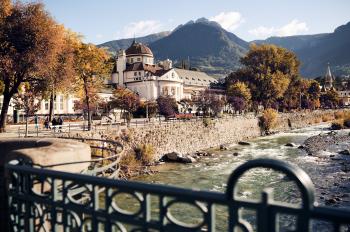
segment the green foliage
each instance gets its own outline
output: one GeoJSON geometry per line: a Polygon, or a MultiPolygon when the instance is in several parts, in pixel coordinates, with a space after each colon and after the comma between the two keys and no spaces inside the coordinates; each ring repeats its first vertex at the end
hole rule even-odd
{"type": "Polygon", "coordinates": [[[259,118],[259,126],[262,132],[266,134],[269,134],[271,131],[276,125],[278,113],[277,111],[271,108],[267,108],[269,109],[264,110],[262,114],[259,118]]]}

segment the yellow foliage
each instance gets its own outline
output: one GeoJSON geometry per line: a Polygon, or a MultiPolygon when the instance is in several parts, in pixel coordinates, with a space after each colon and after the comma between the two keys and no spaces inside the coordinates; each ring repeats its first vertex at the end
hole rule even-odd
{"type": "Polygon", "coordinates": [[[149,144],[142,144],[140,145],[134,149],[137,157],[142,163],[146,165],[151,164],[154,162],[155,158],[155,151],[153,145],[149,144]]]}
{"type": "Polygon", "coordinates": [[[267,108],[269,109],[264,110],[262,116],[260,116],[259,121],[259,125],[262,131],[266,134],[270,133],[270,130],[276,127],[278,112],[275,110],[271,108],[267,108]]]}

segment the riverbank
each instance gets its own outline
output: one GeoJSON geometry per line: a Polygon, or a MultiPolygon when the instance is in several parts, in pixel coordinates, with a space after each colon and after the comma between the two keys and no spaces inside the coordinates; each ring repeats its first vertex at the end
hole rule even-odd
{"type": "Polygon", "coordinates": [[[340,130],[338,131],[332,131],[328,132],[326,131],[315,136],[308,138],[303,145],[309,159],[316,163],[318,167],[324,173],[322,183],[327,182],[327,187],[317,181],[314,182],[317,189],[321,189],[317,197],[326,205],[331,205],[345,207],[350,207],[350,136],[349,134],[350,130],[340,130]]]}

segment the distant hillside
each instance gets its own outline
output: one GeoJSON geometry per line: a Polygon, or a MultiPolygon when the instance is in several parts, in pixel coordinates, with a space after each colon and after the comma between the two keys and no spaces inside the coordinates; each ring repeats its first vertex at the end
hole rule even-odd
{"type": "Polygon", "coordinates": [[[174,30],[171,34],[150,44],[150,47],[157,59],[164,59],[169,58],[179,63],[183,59],[189,59],[192,67],[196,67],[209,73],[216,74],[226,74],[236,69],[240,66],[239,60],[246,52],[249,46],[248,43],[222,28],[219,24],[207,20],[203,18],[195,22],[191,21],[185,25],[181,25],[174,30]]]}
{"type": "MultiPolygon", "coordinates": [[[[241,39],[232,33],[225,30],[217,23],[203,18],[194,21],[190,21],[184,25],[180,25],[171,32],[163,32],[142,37],[135,39],[139,42],[148,44],[154,53],[156,60],[160,60],[168,58],[173,60],[175,64],[180,64],[182,60],[190,60],[191,67],[195,67],[215,76],[223,76],[240,67],[240,57],[244,56],[249,48],[249,43],[241,39]]],[[[333,33],[280,37],[272,37],[265,40],[257,40],[252,42],[259,44],[265,43],[277,45],[291,50],[295,52],[302,63],[301,68],[301,73],[304,77],[313,78],[324,74],[328,62],[330,62],[332,70],[336,75],[346,74],[350,74],[350,23],[339,27],[333,33]]],[[[107,42],[97,46],[106,47],[112,52],[129,47],[132,42],[133,38],[107,42]]]]}
{"type": "MultiPolygon", "coordinates": [[[[115,40],[103,43],[104,44],[96,45],[99,47],[106,47],[110,52],[114,54],[117,51],[121,49],[125,49],[129,47],[132,42],[134,38],[129,38],[125,39],[115,40]]],[[[153,34],[152,34],[142,37],[140,37],[136,38],[137,41],[145,44],[149,44],[170,34],[170,32],[168,31],[163,31],[165,32],[161,32],[153,34]]]]}
{"type": "Polygon", "coordinates": [[[265,40],[252,41],[259,44],[264,43],[269,43],[284,47],[295,52],[302,63],[301,70],[302,75],[309,77],[316,77],[324,74],[328,62],[329,62],[334,73],[338,75],[345,74],[350,74],[350,22],[345,25],[339,27],[332,33],[299,36],[279,37],[272,37],[265,40]]]}

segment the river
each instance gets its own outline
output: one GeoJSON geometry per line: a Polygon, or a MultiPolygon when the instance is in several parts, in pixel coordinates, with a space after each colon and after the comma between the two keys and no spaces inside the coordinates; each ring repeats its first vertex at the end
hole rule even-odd
{"type": "MultiPolygon", "coordinates": [[[[213,191],[225,192],[226,188],[226,183],[229,175],[237,166],[249,160],[257,158],[266,157],[282,160],[295,164],[302,168],[311,177],[316,189],[316,201],[323,206],[328,198],[337,196],[342,197],[344,201],[336,203],[336,207],[349,207],[349,201],[344,199],[350,198],[342,194],[350,191],[349,186],[349,175],[340,171],[337,161],[330,161],[329,157],[326,159],[307,155],[305,151],[296,147],[288,147],[284,145],[288,143],[301,144],[309,137],[323,133],[329,132],[324,124],[277,134],[269,136],[256,138],[249,141],[251,145],[247,146],[241,145],[232,145],[228,150],[224,151],[212,150],[216,156],[202,158],[199,162],[190,164],[176,164],[174,163],[157,166],[158,172],[152,175],[140,176],[132,180],[150,183],[164,184],[182,187],[213,191]],[[238,156],[233,155],[237,151],[238,156]]],[[[272,187],[274,191],[275,200],[297,204],[300,203],[299,193],[295,189],[292,182],[288,181],[284,181],[284,175],[264,169],[255,169],[243,175],[239,183],[239,196],[245,198],[260,198],[262,189],[266,187],[272,187]]],[[[218,222],[224,219],[224,210],[218,210],[218,222]]],[[[246,214],[249,221],[254,221],[252,215],[248,213],[246,214]]],[[[218,231],[224,231],[225,227],[219,227],[218,231]]],[[[290,220],[288,225],[295,222],[290,220]]],[[[179,218],[186,218],[180,215],[179,218]]]]}

